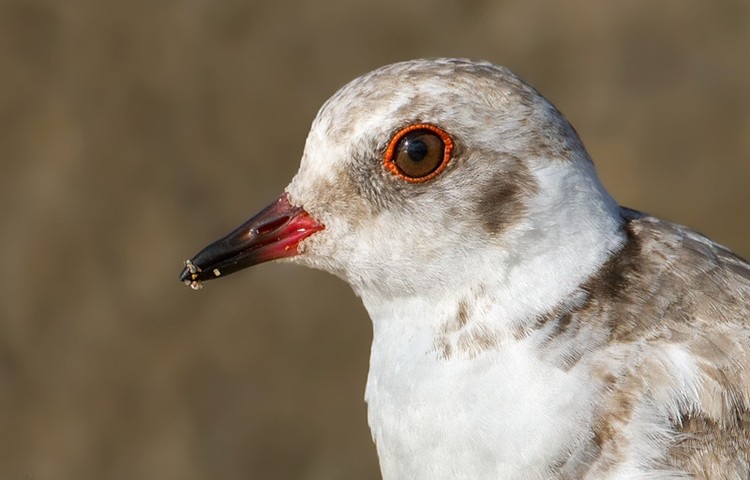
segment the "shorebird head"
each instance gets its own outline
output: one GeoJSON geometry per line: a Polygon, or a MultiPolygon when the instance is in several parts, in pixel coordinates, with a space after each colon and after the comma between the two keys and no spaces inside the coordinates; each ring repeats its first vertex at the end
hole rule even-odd
{"type": "Polygon", "coordinates": [[[278,200],[226,237],[207,247],[187,263],[181,279],[196,288],[202,282],[264,261],[285,258],[301,264],[329,271],[347,280],[357,292],[376,291],[390,295],[408,295],[422,291],[447,292],[489,268],[499,278],[531,258],[543,261],[553,249],[557,255],[585,258],[586,251],[575,251],[580,242],[566,242],[569,237],[579,236],[585,241],[592,227],[614,227],[617,207],[598,181],[593,166],[575,131],[560,113],[534,89],[505,68],[469,60],[443,59],[410,61],[382,67],[347,84],[322,106],[311,128],[298,173],[278,200]]]}

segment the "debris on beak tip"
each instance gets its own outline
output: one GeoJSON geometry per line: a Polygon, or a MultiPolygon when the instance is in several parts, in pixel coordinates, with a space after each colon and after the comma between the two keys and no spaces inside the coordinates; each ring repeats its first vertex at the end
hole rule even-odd
{"type": "MultiPolygon", "coordinates": [[[[201,272],[201,269],[195,265],[189,259],[184,262],[185,269],[189,272],[189,278],[185,278],[183,281],[184,284],[194,290],[199,290],[203,287],[202,283],[198,278],[198,273],[201,272]]],[[[215,276],[219,276],[219,271],[215,268],[213,272],[215,276]]]]}
{"type": "Polygon", "coordinates": [[[201,281],[195,281],[185,280],[183,283],[187,286],[194,290],[199,290],[203,288],[203,285],[201,281]]]}

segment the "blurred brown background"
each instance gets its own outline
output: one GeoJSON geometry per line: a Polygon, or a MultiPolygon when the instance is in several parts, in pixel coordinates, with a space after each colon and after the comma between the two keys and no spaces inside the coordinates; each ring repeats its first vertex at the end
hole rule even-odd
{"type": "Polygon", "coordinates": [[[422,56],[468,56],[506,64],[534,84],[564,111],[583,137],[606,185],[621,202],[697,228],[746,256],[750,256],[750,60],[750,1],[583,1],[373,1],[321,0],[296,3],[212,0],[106,2],[99,0],[0,0],[0,269],[0,479],[377,479],[377,462],[367,427],[363,397],[371,332],[365,311],[345,284],[325,274],[283,265],[264,265],[192,292],[176,280],[183,260],[275,198],[295,172],[309,125],[322,102],[345,82],[381,64],[422,56]]]}

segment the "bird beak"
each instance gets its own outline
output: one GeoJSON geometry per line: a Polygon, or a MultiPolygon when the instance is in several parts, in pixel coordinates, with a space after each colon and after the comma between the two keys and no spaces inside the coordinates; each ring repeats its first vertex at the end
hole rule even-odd
{"type": "Polygon", "coordinates": [[[195,289],[200,289],[202,281],[217,278],[263,262],[294,256],[300,253],[298,249],[301,241],[318,231],[323,230],[324,226],[310,215],[302,208],[291,204],[285,192],[277,200],[229,234],[206,247],[191,259],[185,262],[185,267],[180,275],[181,281],[195,289]]]}

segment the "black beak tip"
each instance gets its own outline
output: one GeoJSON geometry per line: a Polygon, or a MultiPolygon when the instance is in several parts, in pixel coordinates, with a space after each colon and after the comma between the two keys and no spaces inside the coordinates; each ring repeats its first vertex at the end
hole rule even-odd
{"type": "Polygon", "coordinates": [[[187,282],[191,281],[191,273],[188,267],[184,267],[180,275],[180,281],[184,283],[187,281],[187,282]]]}

